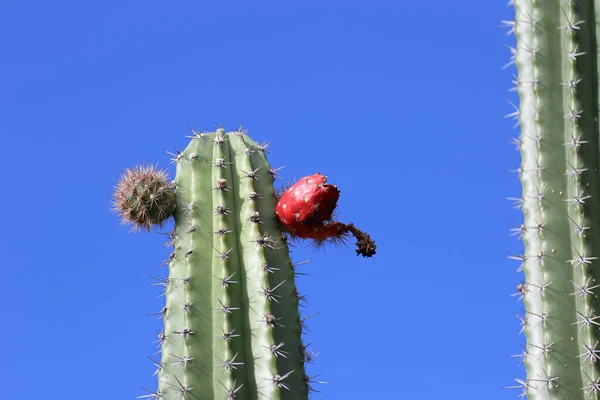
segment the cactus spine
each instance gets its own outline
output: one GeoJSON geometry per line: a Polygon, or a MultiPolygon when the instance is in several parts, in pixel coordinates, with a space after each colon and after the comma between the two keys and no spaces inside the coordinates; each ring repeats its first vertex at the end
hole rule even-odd
{"type": "Polygon", "coordinates": [[[598,176],[599,152],[598,107],[598,80],[596,15],[600,10],[600,2],[588,0],[513,0],[516,16],[512,26],[517,38],[517,46],[513,53],[513,60],[518,70],[516,85],[520,100],[519,108],[511,115],[518,119],[521,133],[517,143],[521,153],[522,163],[519,171],[523,192],[518,204],[524,215],[523,225],[515,230],[524,242],[524,253],[510,257],[520,261],[526,282],[518,287],[526,311],[521,321],[527,344],[522,356],[528,377],[517,385],[530,400],[547,399],[600,399],[600,300],[598,296],[600,280],[600,197],[598,176]]]}
{"type": "MultiPolygon", "coordinates": [[[[164,331],[160,336],[162,358],[158,365],[158,390],[146,396],[158,399],[249,399],[308,399],[311,380],[305,373],[304,363],[311,360],[301,339],[304,320],[299,313],[300,296],[295,287],[295,269],[275,215],[276,198],[273,186],[273,174],[265,155],[266,145],[257,144],[241,131],[226,133],[220,129],[215,132],[204,134],[195,133],[188,147],[175,157],[176,167],[175,192],[176,196],[175,225],[171,243],[175,248],[168,261],[169,275],[165,283],[166,306],[158,313],[164,320],[164,331]]],[[[136,216],[140,214],[139,207],[150,196],[142,189],[127,196],[121,193],[121,214],[130,215],[128,207],[135,203],[136,216]]],[[[168,187],[165,181],[151,187],[168,187]]],[[[140,185],[128,185],[136,189],[140,185]]]]}

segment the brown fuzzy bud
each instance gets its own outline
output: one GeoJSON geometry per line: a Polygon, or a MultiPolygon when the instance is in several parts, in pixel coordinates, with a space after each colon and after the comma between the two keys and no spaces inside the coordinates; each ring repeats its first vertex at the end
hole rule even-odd
{"type": "Polygon", "coordinates": [[[114,204],[113,211],[121,217],[121,223],[125,225],[134,224],[132,230],[136,231],[142,229],[150,231],[154,224],[161,226],[174,212],[176,207],[175,190],[175,184],[169,181],[166,171],[157,169],[155,165],[143,165],[125,169],[113,193],[114,204]]]}

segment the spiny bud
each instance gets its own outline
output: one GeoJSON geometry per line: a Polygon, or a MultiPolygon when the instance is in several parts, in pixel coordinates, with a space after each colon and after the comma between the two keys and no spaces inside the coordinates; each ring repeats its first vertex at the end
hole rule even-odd
{"type": "Polygon", "coordinates": [[[143,165],[125,169],[113,193],[114,204],[113,211],[121,217],[121,224],[134,224],[132,230],[136,231],[142,229],[149,231],[155,223],[160,226],[172,215],[176,207],[175,192],[175,185],[168,180],[167,171],[157,169],[155,165],[143,165]]]}

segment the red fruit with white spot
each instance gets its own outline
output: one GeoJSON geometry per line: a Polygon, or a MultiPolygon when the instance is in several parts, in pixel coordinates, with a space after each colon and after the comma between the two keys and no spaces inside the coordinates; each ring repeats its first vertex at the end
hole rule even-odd
{"type": "Polygon", "coordinates": [[[284,229],[294,237],[305,239],[313,239],[317,245],[333,242],[343,242],[350,235],[355,235],[357,248],[356,252],[366,257],[370,257],[375,254],[376,245],[367,234],[359,230],[352,224],[346,224],[332,220],[340,193],[337,186],[326,183],[327,177],[319,173],[310,176],[304,177],[286,190],[279,199],[275,209],[276,214],[284,229]]]}
{"type": "Polygon", "coordinates": [[[316,174],[302,178],[283,193],[276,207],[276,213],[282,223],[292,231],[300,230],[304,232],[301,226],[305,226],[318,227],[327,221],[331,221],[333,212],[336,207],[340,192],[335,185],[326,183],[327,177],[317,173],[316,174]]]}

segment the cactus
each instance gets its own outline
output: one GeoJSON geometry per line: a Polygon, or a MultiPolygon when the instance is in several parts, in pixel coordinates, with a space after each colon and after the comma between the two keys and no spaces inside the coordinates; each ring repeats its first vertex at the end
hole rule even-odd
{"type": "MultiPolygon", "coordinates": [[[[166,263],[169,269],[168,277],[159,283],[165,288],[166,305],[157,313],[164,321],[164,330],[159,336],[160,363],[153,360],[158,369],[158,389],[140,397],[159,399],[239,399],[250,400],[307,399],[315,383],[323,383],[307,375],[305,368],[313,356],[301,339],[307,317],[300,316],[299,305],[306,298],[299,294],[295,284],[297,263],[291,261],[286,240],[296,232],[286,230],[276,216],[275,210],[278,199],[286,196],[275,192],[273,184],[276,173],[266,160],[267,143],[257,144],[241,130],[228,133],[220,129],[212,133],[194,133],[186,150],[173,155],[176,166],[175,182],[168,182],[166,172],[150,166],[126,170],[114,192],[114,210],[125,223],[133,223],[135,230],[161,226],[172,216],[175,224],[169,243],[174,249],[166,263]]],[[[329,224],[338,198],[324,210],[317,200],[322,186],[313,186],[306,194],[307,202],[290,203],[289,211],[308,204],[307,215],[318,214],[321,218],[307,229],[319,229],[318,224],[329,224]]],[[[357,237],[360,255],[370,256],[375,253],[375,243],[351,224],[335,223],[344,227],[341,237],[350,232],[357,237]]]]}
{"type": "Polygon", "coordinates": [[[600,399],[600,300],[598,296],[600,288],[600,188],[598,178],[599,149],[598,108],[598,62],[596,27],[596,13],[600,8],[600,3],[589,0],[514,0],[515,20],[507,23],[518,39],[511,62],[516,64],[518,75],[515,82],[520,101],[518,109],[510,115],[517,118],[521,136],[515,141],[521,154],[521,166],[518,170],[522,186],[522,197],[516,200],[516,206],[522,210],[524,221],[513,233],[523,240],[524,253],[509,256],[519,261],[526,279],[517,289],[526,310],[520,324],[526,338],[526,349],[520,356],[526,368],[527,378],[519,381],[520,396],[532,399],[600,399]]]}

